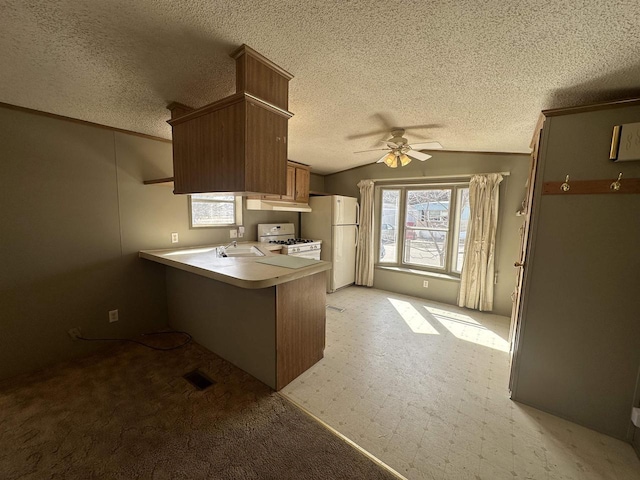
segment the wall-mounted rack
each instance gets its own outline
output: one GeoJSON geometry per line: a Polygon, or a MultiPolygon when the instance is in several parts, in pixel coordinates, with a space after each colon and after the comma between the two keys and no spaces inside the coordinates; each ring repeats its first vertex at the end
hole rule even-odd
{"type": "Polygon", "coordinates": [[[624,178],[620,173],[617,179],[583,180],[575,181],[571,180],[569,175],[566,176],[565,181],[547,182],[543,183],[543,195],[560,195],[591,194],[640,194],[640,178],[624,178]]]}

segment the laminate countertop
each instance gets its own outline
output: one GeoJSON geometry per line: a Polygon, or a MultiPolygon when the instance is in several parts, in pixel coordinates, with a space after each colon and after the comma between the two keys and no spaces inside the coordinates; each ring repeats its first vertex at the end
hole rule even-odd
{"type": "Polygon", "coordinates": [[[239,287],[249,289],[267,288],[331,269],[331,263],[324,261],[305,267],[295,269],[258,263],[255,261],[275,254],[271,252],[281,247],[258,242],[239,242],[237,247],[249,247],[254,246],[264,254],[264,256],[248,257],[217,257],[216,248],[224,244],[176,249],[144,250],[139,252],[139,257],[239,287]]]}

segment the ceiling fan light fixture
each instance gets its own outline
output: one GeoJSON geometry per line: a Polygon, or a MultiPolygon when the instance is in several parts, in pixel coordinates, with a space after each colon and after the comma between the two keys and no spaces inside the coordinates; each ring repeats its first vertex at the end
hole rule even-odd
{"type": "Polygon", "coordinates": [[[393,128],[391,132],[391,139],[380,141],[385,144],[386,148],[367,150],[353,153],[362,153],[370,151],[385,150],[388,152],[378,159],[376,163],[383,163],[390,168],[395,168],[407,166],[413,160],[425,161],[433,157],[421,151],[423,149],[442,149],[442,145],[434,141],[422,143],[410,144],[404,136],[404,129],[398,128],[393,128]]]}
{"type": "Polygon", "coordinates": [[[407,165],[411,162],[411,158],[404,154],[403,154],[399,156],[399,160],[401,164],[403,167],[407,165]]]}
{"type": "Polygon", "coordinates": [[[388,167],[392,168],[396,168],[397,164],[396,157],[393,152],[389,152],[384,158],[383,161],[388,167]]]}

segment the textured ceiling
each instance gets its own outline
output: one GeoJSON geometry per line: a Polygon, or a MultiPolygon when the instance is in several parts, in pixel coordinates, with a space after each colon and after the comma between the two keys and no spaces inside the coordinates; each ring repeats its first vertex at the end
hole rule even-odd
{"type": "Polygon", "coordinates": [[[336,1],[242,0],[226,1],[162,0],[51,0],[46,1],[0,0],[0,101],[170,139],[167,102],[176,101],[198,107],[234,92],[234,61],[227,55],[244,42],[295,75],[290,84],[290,158],[311,165],[316,173],[330,173],[373,162],[380,156],[376,152],[353,154],[357,151],[377,147],[385,135],[360,136],[384,128],[383,119],[396,126],[437,124],[439,128],[408,130],[408,140],[435,139],[451,150],[526,152],[539,111],[544,109],[640,95],[640,5],[637,0],[568,0],[336,1]]]}

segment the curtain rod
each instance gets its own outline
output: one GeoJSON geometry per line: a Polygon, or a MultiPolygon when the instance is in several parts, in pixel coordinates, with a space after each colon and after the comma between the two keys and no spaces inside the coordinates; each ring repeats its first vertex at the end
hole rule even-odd
{"type": "Polygon", "coordinates": [[[420,180],[430,180],[451,179],[470,178],[475,175],[487,175],[491,173],[498,173],[504,177],[510,176],[510,172],[489,172],[487,173],[475,173],[471,174],[449,175],[436,176],[424,177],[405,177],[395,178],[373,179],[372,180],[374,183],[379,182],[393,182],[397,181],[420,180]]]}

